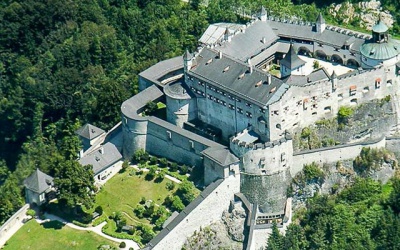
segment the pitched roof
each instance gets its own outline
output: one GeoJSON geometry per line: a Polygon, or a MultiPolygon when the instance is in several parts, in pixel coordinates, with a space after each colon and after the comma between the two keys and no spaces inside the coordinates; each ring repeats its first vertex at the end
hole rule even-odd
{"type": "Polygon", "coordinates": [[[53,185],[53,177],[50,176],[44,173],[38,169],[36,169],[30,176],[25,179],[23,183],[26,188],[33,191],[37,193],[42,193],[44,192],[53,185]]]}
{"type": "Polygon", "coordinates": [[[270,82],[269,81],[269,74],[258,69],[254,68],[252,73],[249,72],[249,66],[243,62],[240,61],[223,54],[222,58],[216,58],[219,52],[204,47],[197,56],[193,68],[187,73],[203,81],[206,81],[222,91],[226,91],[249,102],[262,106],[266,105],[271,101],[275,100],[275,97],[280,97],[288,88],[287,84],[282,84],[281,80],[271,75],[270,82]],[[229,70],[225,71],[223,70],[229,66],[229,70]],[[211,59],[213,59],[211,63],[206,63],[211,59]],[[257,85],[261,80],[262,84],[261,85],[257,85]]]}
{"type": "Polygon", "coordinates": [[[239,159],[234,155],[226,148],[220,148],[210,147],[203,151],[202,150],[202,154],[208,157],[222,166],[228,166],[234,163],[240,162],[239,161],[239,159]]]}
{"type": "Polygon", "coordinates": [[[113,144],[109,142],[105,144],[98,150],[94,151],[91,153],[85,156],[79,160],[79,163],[84,166],[87,165],[92,165],[93,167],[93,171],[95,175],[101,172],[109,167],[113,164],[122,159],[122,156],[114,144],[113,144]]]}
{"type": "Polygon", "coordinates": [[[262,6],[260,12],[260,16],[266,15],[267,13],[264,7],[265,6],[262,6]]]}
{"type": "Polygon", "coordinates": [[[84,138],[91,140],[105,133],[105,131],[93,125],[89,124],[85,124],[85,125],[78,129],[75,133],[84,138]]]}
{"type": "Polygon", "coordinates": [[[383,33],[388,31],[388,28],[381,20],[380,18],[377,24],[376,24],[372,27],[372,31],[378,33],[383,33]]]}
{"type": "Polygon", "coordinates": [[[311,84],[312,84],[318,81],[330,79],[330,76],[326,69],[322,67],[314,71],[308,75],[307,76],[291,75],[284,79],[285,83],[292,86],[292,85],[299,86],[305,86],[311,84]]]}
{"type": "Polygon", "coordinates": [[[232,37],[230,42],[225,42],[221,44],[222,45],[215,48],[221,51],[226,54],[238,59],[242,61],[246,61],[249,58],[259,53],[264,49],[269,46],[278,39],[274,32],[270,26],[264,22],[256,20],[253,24],[243,30],[246,32],[236,32],[232,37]]]}
{"type": "Polygon", "coordinates": [[[280,63],[290,69],[292,69],[296,68],[305,64],[306,62],[301,59],[300,58],[297,54],[294,48],[293,44],[291,44],[288,52],[284,58],[285,59],[282,59],[280,63]]]}
{"type": "Polygon", "coordinates": [[[184,60],[188,61],[192,59],[193,57],[191,53],[186,49],[184,55],[183,56],[184,60]]]}
{"type": "Polygon", "coordinates": [[[325,23],[325,19],[323,17],[321,13],[319,13],[319,14],[316,21],[317,23],[324,24],[325,23]]]}

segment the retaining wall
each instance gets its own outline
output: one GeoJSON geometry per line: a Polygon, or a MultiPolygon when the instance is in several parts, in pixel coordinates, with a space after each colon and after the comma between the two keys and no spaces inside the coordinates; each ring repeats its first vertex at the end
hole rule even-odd
{"type": "Polygon", "coordinates": [[[29,204],[26,204],[21,208],[11,217],[0,227],[0,248],[2,248],[7,241],[22,227],[27,217],[26,213],[30,206],[29,204]]]}
{"type": "Polygon", "coordinates": [[[298,153],[294,153],[293,158],[293,165],[291,169],[291,175],[294,176],[299,172],[300,172],[305,164],[309,164],[313,162],[320,163],[319,164],[336,162],[341,160],[352,159],[356,158],[360,153],[363,147],[382,148],[386,146],[386,138],[384,137],[379,139],[367,142],[363,142],[337,146],[304,151],[298,153]]]}
{"type": "Polygon", "coordinates": [[[223,211],[228,209],[231,201],[234,197],[234,194],[240,192],[240,174],[227,177],[226,179],[220,179],[210,185],[191,203],[147,245],[146,249],[164,250],[167,249],[172,250],[177,249],[181,249],[184,243],[188,237],[192,236],[195,231],[212,223],[221,219],[223,211]]]}

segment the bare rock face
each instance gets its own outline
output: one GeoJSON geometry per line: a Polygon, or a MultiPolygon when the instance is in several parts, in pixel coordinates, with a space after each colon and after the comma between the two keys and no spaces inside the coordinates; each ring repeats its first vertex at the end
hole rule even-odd
{"type": "Polygon", "coordinates": [[[351,23],[356,26],[357,22],[359,26],[368,30],[371,30],[376,23],[380,17],[382,22],[386,24],[389,28],[393,26],[393,17],[388,11],[382,10],[380,1],[373,0],[371,1],[361,2],[357,4],[353,4],[348,2],[341,4],[332,4],[329,9],[329,12],[338,20],[346,24],[351,23]]]}
{"type": "Polygon", "coordinates": [[[222,220],[228,230],[228,233],[231,238],[235,241],[242,242],[244,241],[244,234],[243,234],[246,215],[245,211],[241,205],[236,205],[230,214],[227,210],[224,212],[222,216],[222,220]]]}
{"type": "Polygon", "coordinates": [[[182,249],[191,250],[209,249],[210,250],[224,249],[237,250],[243,250],[244,232],[244,228],[246,215],[245,211],[239,203],[238,205],[234,205],[231,212],[228,211],[224,211],[221,220],[210,225],[208,227],[202,228],[187,239],[182,249]]]}

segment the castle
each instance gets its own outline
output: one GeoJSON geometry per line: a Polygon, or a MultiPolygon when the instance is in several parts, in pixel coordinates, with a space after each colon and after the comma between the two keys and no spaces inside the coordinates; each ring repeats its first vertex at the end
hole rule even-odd
{"type": "Polygon", "coordinates": [[[139,74],[140,93],[122,103],[123,155],[129,158],[137,149],[144,149],[150,153],[204,169],[205,186],[216,180],[236,177],[240,183],[240,191],[256,209],[253,213],[255,226],[269,225],[274,218],[283,223],[288,219],[286,190],[291,178],[303,167],[294,155],[291,134],[295,130],[312,124],[321,119],[335,117],[340,107],[355,105],[395,94],[398,90],[398,77],[400,73],[400,44],[389,36],[387,26],[380,21],[372,28],[372,36],[328,25],[320,13],[315,23],[302,22],[269,17],[263,7],[259,14],[247,24],[218,23],[209,26],[199,41],[200,45],[193,54],[186,51],[183,56],[162,61],[139,74]],[[166,120],[153,116],[144,116],[142,113],[149,101],[162,101],[166,103],[166,120]],[[279,72],[271,73],[274,65],[279,65],[279,72]],[[318,62],[325,65],[319,67],[318,62]]]}

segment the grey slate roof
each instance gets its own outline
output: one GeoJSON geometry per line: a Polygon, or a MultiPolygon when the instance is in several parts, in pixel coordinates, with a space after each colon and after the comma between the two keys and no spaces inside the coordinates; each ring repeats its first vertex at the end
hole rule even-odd
{"type": "Polygon", "coordinates": [[[319,68],[310,74],[306,76],[303,76],[291,75],[284,79],[285,83],[289,85],[302,86],[308,85],[321,80],[325,80],[330,79],[330,76],[327,71],[323,68],[319,68]]]}
{"type": "Polygon", "coordinates": [[[216,23],[208,26],[207,30],[205,31],[199,40],[199,42],[205,44],[209,45],[214,44],[221,41],[223,38],[226,28],[228,28],[231,34],[233,34],[245,28],[245,25],[238,24],[232,23],[216,23]]]}
{"type": "Polygon", "coordinates": [[[388,31],[388,28],[380,19],[377,24],[376,24],[372,27],[372,31],[378,33],[384,33],[388,31]]]}
{"type": "Polygon", "coordinates": [[[282,83],[282,81],[271,75],[271,83],[267,84],[268,80],[268,74],[253,67],[253,72],[249,74],[249,66],[224,54],[221,59],[216,58],[217,52],[208,48],[204,48],[196,58],[196,62],[193,68],[187,73],[207,82],[221,89],[250,102],[262,106],[266,105],[275,97],[279,98],[288,88],[288,86],[282,83]],[[206,63],[211,59],[213,59],[211,63],[206,63]],[[229,70],[225,71],[226,67],[229,66],[229,70]],[[257,85],[261,80],[261,84],[258,87],[257,85]]]}
{"type": "Polygon", "coordinates": [[[168,73],[179,70],[179,69],[183,69],[183,60],[182,56],[178,56],[173,58],[162,61],[152,66],[139,74],[139,76],[140,76],[149,80],[155,83],[160,84],[160,78],[168,73]]]}
{"type": "Polygon", "coordinates": [[[122,159],[122,156],[114,144],[113,144],[109,142],[105,144],[100,148],[100,149],[93,152],[85,156],[79,160],[79,162],[82,166],[91,165],[93,166],[93,171],[95,175],[101,172],[120,160],[122,159]],[[101,148],[103,149],[103,152],[101,152],[101,148]]]}
{"type": "Polygon", "coordinates": [[[316,21],[317,23],[324,24],[325,23],[325,19],[323,17],[321,13],[319,13],[319,14],[316,21]]]}
{"type": "Polygon", "coordinates": [[[265,10],[264,6],[262,6],[260,11],[259,15],[262,16],[267,14],[266,9],[265,10]]]}
{"type": "Polygon", "coordinates": [[[48,189],[53,185],[53,177],[50,176],[44,173],[38,169],[36,169],[30,176],[25,179],[23,183],[26,188],[39,194],[44,192],[48,189]]]}
{"type": "Polygon", "coordinates": [[[185,83],[180,81],[175,81],[177,82],[173,82],[164,87],[164,93],[168,96],[175,99],[189,99],[195,96],[193,93],[185,83]]]}
{"type": "Polygon", "coordinates": [[[288,52],[284,58],[280,61],[280,63],[290,69],[294,69],[301,66],[305,64],[306,62],[301,59],[300,58],[297,54],[293,44],[291,44],[288,52]]]}
{"type": "Polygon", "coordinates": [[[362,55],[368,58],[370,58],[378,60],[384,60],[392,58],[400,54],[400,43],[390,38],[389,38],[387,42],[377,43],[375,43],[372,39],[368,41],[364,44],[361,47],[360,51],[362,55]]]}
{"type": "Polygon", "coordinates": [[[206,156],[216,162],[222,166],[228,166],[232,164],[240,162],[239,161],[239,159],[228,150],[230,149],[224,148],[220,148],[210,147],[201,152],[203,153],[202,154],[206,156]]]}
{"type": "Polygon", "coordinates": [[[183,57],[185,60],[191,60],[193,57],[191,53],[186,49],[183,57]]]}
{"type": "Polygon", "coordinates": [[[93,125],[89,124],[85,124],[85,125],[78,129],[75,133],[82,137],[90,140],[94,139],[99,136],[105,133],[105,131],[93,125]]]}
{"type": "Polygon", "coordinates": [[[121,108],[121,110],[124,115],[129,118],[134,119],[138,117],[138,112],[140,113],[141,111],[146,105],[149,101],[153,101],[158,99],[164,95],[162,91],[157,87],[157,86],[153,85],[138,93],[140,94],[135,95],[122,103],[121,108]]]}
{"type": "Polygon", "coordinates": [[[253,24],[245,29],[245,32],[238,32],[237,34],[233,35],[231,41],[222,43],[223,44],[215,49],[217,49],[230,56],[238,59],[242,61],[245,61],[252,56],[261,52],[265,48],[269,46],[278,39],[278,38],[273,31],[270,26],[266,23],[258,20],[253,24]],[[262,41],[264,37],[265,43],[262,41]]]}

